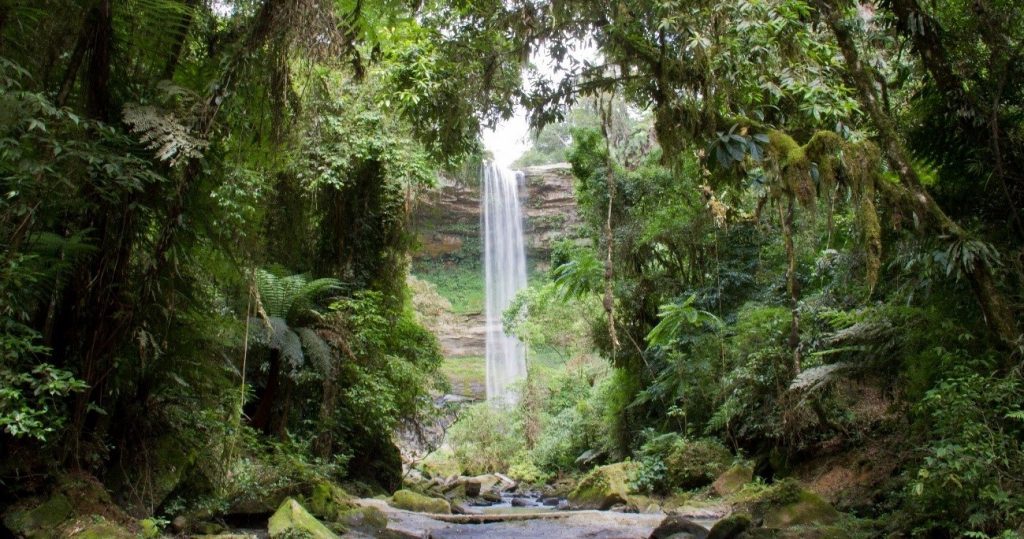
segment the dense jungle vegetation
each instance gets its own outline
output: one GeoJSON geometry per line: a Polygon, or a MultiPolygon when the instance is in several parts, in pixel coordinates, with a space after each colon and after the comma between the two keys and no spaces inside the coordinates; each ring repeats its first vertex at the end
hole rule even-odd
{"type": "Polygon", "coordinates": [[[562,359],[533,365],[514,409],[471,405],[449,429],[447,445],[418,465],[425,474],[505,472],[526,484],[598,483],[593,467],[627,461],[629,491],[642,496],[697,498],[729,467],[751,470],[736,502],[756,505],[823,491],[844,515],[837,527],[809,536],[1024,537],[1024,341],[1019,320],[1024,302],[1024,13],[1016,0],[882,0],[876,4],[833,0],[513,0],[24,0],[2,0],[0,14],[0,503],[4,531],[35,536],[130,536],[180,532],[223,515],[272,513],[285,496],[302,494],[320,518],[339,483],[360,497],[401,489],[404,470],[395,432],[436,422],[434,397],[446,391],[439,345],[415,311],[407,281],[410,254],[418,247],[407,220],[419,194],[434,187],[438,174],[471,178],[484,155],[479,131],[524,109],[537,137],[523,164],[569,161],[586,232],[558,243],[549,267],[506,311],[505,329],[530,344],[556,346],[562,359]],[[556,80],[528,65],[538,53],[553,59],[556,80]],[[572,51],[586,41],[598,56],[584,61],[572,51]]]}

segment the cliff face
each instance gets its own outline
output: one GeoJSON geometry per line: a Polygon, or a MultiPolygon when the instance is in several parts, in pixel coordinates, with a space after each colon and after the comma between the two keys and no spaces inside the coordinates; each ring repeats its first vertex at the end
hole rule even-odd
{"type": "MultiPolygon", "coordinates": [[[[466,185],[443,179],[440,187],[419,200],[413,215],[413,227],[422,246],[413,258],[418,261],[433,260],[465,261],[480,254],[481,228],[481,192],[478,184],[466,185]]],[[[572,236],[579,228],[580,222],[575,199],[572,174],[567,163],[524,168],[520,181],[520,197],[525,213],[524,232],[530,265],[546,264],[553,242],[560,237],[572,236]]]]}
{"type": "MultiPolygon", "coordinates": [[[[433,284],[441,296],[450,301],[450,316],[444,324],[431,324],[431,320],[424,320],[440,339],[445,355],[451,357],[484,356],[484,338],[482,245],[480,188],[478,180],[469,185],[442,179],[440,187],[418,200],[412,219],[412,228],[416,233],[420,246],[413,258],[413,272],[418,278],[433,284]]],[[[519,192],[525,215],[524,230],[529,274],[548,270],[551,247],[559,238],[577,236],[581,225],[574,194],[573,179],[568,163],[527,167],[522,170],[519,192]]]]}

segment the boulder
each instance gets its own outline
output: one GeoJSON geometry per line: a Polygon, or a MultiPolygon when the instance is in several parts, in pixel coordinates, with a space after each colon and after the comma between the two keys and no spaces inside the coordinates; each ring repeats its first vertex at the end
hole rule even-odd
{"type": "Polygon", "coordinates": [[[712,484],[712,488],[715,493],[720,496],[726,496],[736,492],[753,479],[753,469],[745,465],[734,465],[720,475],[712,484]]]}
{"type": "Polygon", "coordinates": [[[375,507],[369,506],[363,506],[346,510],[338,516],[337,521],[347,528],[366,532],[377,537],[379,531],[387,528],[388,524],[388,519],[384,512],[375,507]]]}
{"type": "Polygon", "coordinates": [[[708,534],[708,539],[735,539],[750,528],[751,524],[751,520],[749,516],[744,514],[733,514],[716,522],[708,534]]]}
{"type": "Polygon", "coordinates": [[[840,515],[838,511],[818,495],[801,488],[797,499],[783,505],[767,508],[764,515],[764,526],[770,528],[783,528],[800,525],[821,524],[831,524],[837,521],[840,515]]]}
{"type": "Polygon", "coordinates": [[[340,515],[354,507],[351,498],[345,490],[335,484],[325,481],[321,481],[315,485],[306,503],[310,513],[319,518],[331,521],[337,521],[340,515]]]}
{"type": "Polygon", "coordinates": [[[839,519],[840,513],[818,495],[804,488],[794,479],[785,479],[774,484],[745,503],[750,512],[763,521],[764,528],[782,529],[795,526],[832,524],[839,519]]]}
{"type": "Polygon", "coordinates": [[[584,478],[569,496],[569,501],[572,506],[582,509],[595,509],[604,510],[618,504],[626,504],[630,493],[628,481],[630,476],[635,470],[638,465],[632,462],[622,462],[596,468],[589,473],[584,478]]]}
{"type": "Polygon", "coordinates": [[[338,536],[329,529],[292,498],[287,498],[269,520],[268,525],[269,538],[274,539],[281,539],[297,537],[308,537],[312,539],[337,539],[338,536]]]}
{"type": "Polygon", "coordinates": [[[650,539],[666,539],[683,534],[685,534],[694,539],[706,539],[708,536],[708,530],[702,526],[685,517],[678,515],[668,515],[650,535],[650,539]]]}
{"type": "Polygon", "coordinates": [[[669,484],[674,488],[693,489],[702,487],[711,483],[721,474],[727,470],[732,459],[732,454],[719,441],[708,439],[688,440],[684,439],[673,445],[671,450],[663,459],[667,469],[667,476],[669,484]]]}
{"type": "Polygon", "coordinates": [[[467,497],[475,497],[480,496],[482,489],[482,482],[475,478],[466,479],[463,483],[464,492],[467,497]]]}
{"type": "Polygon", "coordinates": [[[34,505],[31,501],[25,502],[9,509],[3,516],[3,523],[6,528],[17,535],[30,538],[51,535],[55,529],[73,515],[73,509],[69,500],[63,493],[57,493],[38,505],[34,505]]]}
{"type": "Polygon", "coordinates": [[[443,499],[437,498],[433,498],[408,490],[400,490],[395,492],[390,501],[390,505],[397,508],[412,511],[426,513],[432,513],[451,514],[451,508],[449,502],[443,499]]]}

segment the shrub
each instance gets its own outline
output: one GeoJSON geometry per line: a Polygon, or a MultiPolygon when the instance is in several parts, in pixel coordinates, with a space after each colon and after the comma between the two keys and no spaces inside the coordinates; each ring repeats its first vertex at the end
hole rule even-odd
{"type": "Polygon", "coordinates": [[[496,407],[488,403],[479,403],[466,408],[456,423],[452,425],[448,433],[450,443],[454,450],[454,456],[464,474],[473,475],[496,472],[503,472],[509,469],[515,458],[522,448],[522,439],[518,423],[507,409],[496,407]]]}
{"type": "Polygon", "coordinates": [[[647,441],[637,454],[641,465],[631,479],[634,487],[641,491],[657,493],[668,493],[675,489],[691,489],[708,485],[727,469],[732,460],[730,452],[717,440],[707,438],[699,439],[687,439],[676,433],[657,434],[652,431],[646,431],[647,441]]]}
{"type": "Polygon", "coordinates": [[[923,424],[928,425],[926,435],[930,439],[923,448],[923,456],[916,470],[912,469],[903,499],[910,526],[915,534],[932,534],[944,532],[954,535],[1017,537],[1024,524],[1024,393],[1024,383],[1018,373],[1004,377],[978,374],[963,365],[963,358],[947,353],[947,358],[958,360],[951,373],[926,394],[915,410],[923,424]]]}

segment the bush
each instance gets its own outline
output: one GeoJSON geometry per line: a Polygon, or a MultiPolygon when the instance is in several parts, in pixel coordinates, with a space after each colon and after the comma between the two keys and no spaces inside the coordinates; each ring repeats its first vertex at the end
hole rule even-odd
{"type": "Polygon", "coordinates": [[[665,494],[675,489],[692,489],[708,485],[727,469],[732,460],[730,452],[717,440],[707,438],[699,439],[687,439],[676,433],[658,434],[648,430],[645,435],[648,439],[637,454],[641,465],[631,479],[635,488],[641,491],[665,494]]]}
{"type": "Polygon", "coordinates": [[[946,353],[947,358],[958,364],[949,375],[928,392],[915,410],[922,424],[929,426],[925,434],[929,440],[923,448],[924,455],[918,467],[909,472],[908,485],[904,495],[905,509],[914,534],[934,534],[944,532],[954,535],[1017,537],[1024,526],[1024,390],[1024,383],[1018,373],[1004,377],[978,374],[963,365],[964,358],[946,353]]]}
{"type": "Polygon", "coordinates": [[[522,448],[522,439],[518,423],[509,410],[486,403],[480,403],[465,408],[463,413],[448,431],[449,441],[454,451],[454,456],[463,474],[470,475],[507,471],[522,448]]]}

